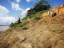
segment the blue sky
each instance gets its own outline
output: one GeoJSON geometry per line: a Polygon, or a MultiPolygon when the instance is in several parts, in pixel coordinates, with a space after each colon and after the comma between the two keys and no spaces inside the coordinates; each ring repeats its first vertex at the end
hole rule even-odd
{"type": "MultiPolygon", "coordinates": [[[[40,0],[0,0],[0,24],[4,24],[2,25],[7,24],[11,24],[9,23],[17,21],[18,17],[21,17],[21,19],[26,16],[28,9],[29,11],[31,7],[32,9],[35,4],[36,3],[40,0]]],[[[64,4],[64,0],[45,0],[47,1],[53,6],[51,7],[55,7],[58,6],[62,4],[64,4]]]]}

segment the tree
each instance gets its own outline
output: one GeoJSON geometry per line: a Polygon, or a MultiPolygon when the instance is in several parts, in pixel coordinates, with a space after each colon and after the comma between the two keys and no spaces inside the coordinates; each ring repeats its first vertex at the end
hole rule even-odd
{"type": "Polygon", "coordinates": [[[30,16],[31,14],[35,14],[35,10],[33,9],[29,9],[31,10],[28,10],[27,16],[30,16]]]}
{"type": "Polygon", "coordinates": [[[18,20],[18,24],[21,23],[21,19],[19,17],[18,20]]]}
{"type": "Polygon", "coordinates": [[[34,8],[33,8],[29,10],[28,11],[27,16],[29,16],[36,13],[37,12],[45,10],[49,10],[51,7],[51,5],[45,0],[41,0],[36,4],[35,4],[34,8]]]}
{"type": "Polygon", "coordinates": [[[51,8],[50,4],[45,0],[40,0],[34,7],[34,9],[36,12],[44,10],[47,10],[51,8]]]}

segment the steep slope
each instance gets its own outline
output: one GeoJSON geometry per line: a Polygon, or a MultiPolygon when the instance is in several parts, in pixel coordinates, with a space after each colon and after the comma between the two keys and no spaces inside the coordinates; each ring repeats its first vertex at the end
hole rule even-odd
{"type": "Polygon", "coordinates": [[[58,23],[58,24],[61,23],[61,24],[64,23],[64,5],[60,5],[62,6],[59,6],[50,10],[51,11],[56,13],[56,16],[52,17],[53,16],[48,15],[48,13],[43,13],[42,15],[42,19],[43,21],[47,21],[49,23],[55,23],[53,24],[58,23]]]}
{"type": "Polygon", "coordinates": [[[22,30],[20,27],[15,29],[16,30],[12,29],[11,29],[5,32],[0,32],[0,48],[64,48],[64,5],[60,5],[62,6],[59,6],[50,10],[51,11],[55,12],[57,14],[53,17],[49,15],[48,16],[48,12],[43,13],[41,16],[42,19],[41,19],[37,22],[31,24],[26,27],[30,27],[29,26],[31,27],[26,30],[22,30]]]}

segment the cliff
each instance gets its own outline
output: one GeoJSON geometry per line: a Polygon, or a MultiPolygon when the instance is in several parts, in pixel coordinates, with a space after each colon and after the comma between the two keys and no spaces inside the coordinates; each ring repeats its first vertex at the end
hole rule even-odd
{"type": "Polygon", "coordinates": [[[48,12],[42,13],[41,17],[40,15],[41,19],[39,21],[35,22],[34,22],[31,24],[26,25],[26,27],[30,27],[28,29],[24,30],[23,31],[21,27],[19,27],[14,29],[10,29],[4,32],[0,32],[0,48],[64,48],[64,5],[60,5],[62,6],[59,6],[48,11],[50,11],[55,12],[57,14],[53,16],[53,17],[49,15],[48,16],[48,12]]]}

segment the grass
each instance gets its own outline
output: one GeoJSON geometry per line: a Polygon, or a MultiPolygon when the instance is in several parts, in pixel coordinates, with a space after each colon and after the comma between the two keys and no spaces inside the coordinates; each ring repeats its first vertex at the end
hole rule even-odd
{"type": "Polygon", "coordinates": [[[23,22],[19,23],[14,23],[10,24],[10,27],[14,27],[14,28],[18,27],[22,27],[26,25],[28,23],[30,23],[28,21],[24,20],[23,22]]]}
{"type": "Polygon", "coordinates": [[[10,27],[14,27],[15,28],[20,26],[22,25],[17,23],[14,23],[10,24],[10,27]]]}
{"type": "Polygon", "coordinates": [[[31,17],[35,18],[40,17],[41,14],[48,11],[49,10],[43,10],[45,11],[36,12],[38,13],[28,16],[25,17],[21,20],[27,20],[29,18],[33,18],[31,17]]]}
{"type": "Polygon", "coordinates": [[[43,10],[45,11],[36,12],[38,13],[28,16],[27,16],[23,18],[21,23],[17,24],[19,23],[13,23],[9,26],[11,27],[15,27],[14,28],[18,27],[22,27],[29,23],[27,20],[29,18],[34,18],[33,22],[36,21],[40,20],[42,18],[40,17],[42,13],[49,11],[47,10],[43,10]]]}
{"type": "Polygon", "coordinates": [[[33,19],[37,21],[41,19],[41,17],[39,16],[38,16],[33,19]]]}

